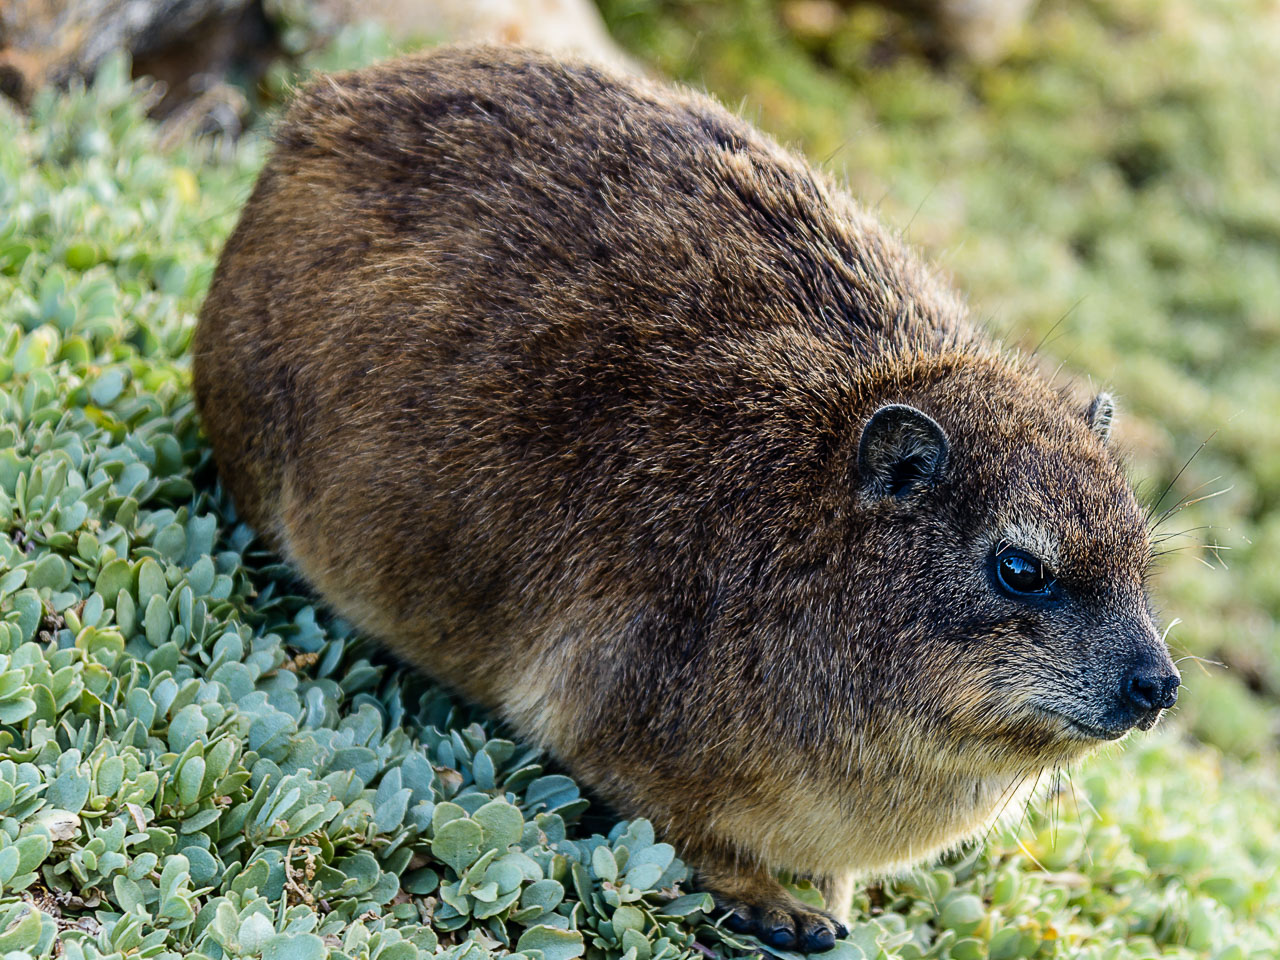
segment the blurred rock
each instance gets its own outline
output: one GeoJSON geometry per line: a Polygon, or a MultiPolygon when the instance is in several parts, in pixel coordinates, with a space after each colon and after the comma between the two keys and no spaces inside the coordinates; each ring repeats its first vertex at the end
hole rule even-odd
{"type": "MultiPolygon", "coordinates": [[[[201,39],[192,49],[206,58],[219,49],[234,53],[234,38],[220,44],[208,40],[220,34],[235,36],[236,29],[251,8],[251,0],[4,0],[0,5],[0,91],[24,104],[45,84],[63,84],[73,78],[91,76],[109,53],[123,48],[137,58],[158,56],[177,45],[201,39]]],[[[203,66],[198,60],[185,70],[188,76],[203,66]]]]}
{"type": "Polygon", "coordinates": [[[368,18],[382,23],[394,36],[451,42],[458,41],[507,43],[535,47],[563,55],[576,56],[630,71],[639,69],[610,38],[592,0],[314,0],[317,7],[339,23],[368,18]]]}
{"type": "Polygon", "coordinates": [[[225,82],[231,76],[250,89],[275,57],[301,52],[278,41],[289,24],[304,23],[316,28],[304,41],[304,48],[321,40],[340,25],[362,20],[377,20],[398,40],[433,42],[482,41],[528,45],[633,71],[639,69],[612,41],[592,0],[0,0],[0,92],[25,105],[42,86],[91,76],[109,53],[123,49],[132,55],[135,75],[149,75],[161,81],[163,95],[154,112],[159,116],[182,115],[184,129],[191,120],[234,134],[247,107],[242,96],[225,82]]]}
{"type": "Polygon", "coordinates": [[[1004,55],[1028,16],[1035,0],[784,0],[780,7],[784,25],[801,40],[822,42],[837,33],[851,8],[871,3],[904,16],[918,28],[919,38],[928,50],[942,54],[958,55],[977,62],[990,62],[1004,55]]]}
{"type": "Polygon", "coordinates": [[[997,59],[1005,52],[1027,18],[1034,0],[933,0],[929,4],[939,39],[946,48],[979,62],[988,62],[997,59]]]}
{"type": "Polygon", "coordinates": [[[824,40],[829,38],[839,29],[844,19],[844,10],[833,0],[786,0],[781,9],[784,23],[790,31],[803,39],[813,39],[824,40]]]}

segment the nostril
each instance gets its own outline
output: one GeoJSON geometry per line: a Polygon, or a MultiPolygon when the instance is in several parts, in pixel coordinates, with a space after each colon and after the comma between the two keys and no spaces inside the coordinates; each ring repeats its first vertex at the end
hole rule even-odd
{"type": "Polygon", "coordinates": [[[1140,672],[1130,675],[1125,684],[1124,695],[1133,708],[1142,711],[1150,711],[1169,708],[1176,703],[1180,678],[1177,674],[1163,675],[1140,672]]]}
{"type": "Polygon", "coordinates": [[[1163,678],[1158,678],[1150,674],[1139,673],[1130,675],[1127,681],[1125,692],[1127,698],[1134,707],[1140,710],[1149,711],[1157,708],[1157,704],[1163,700],[1163,678]]]}
{"type": "Polygon", "coordinates": [[[1178,697],[1178,690],[1180,686],[1180,677],[1177,673],[1164,677],[1162,696],[1158,704],[1162,708],[1170,708],[1176,704],[1178,697]]]}

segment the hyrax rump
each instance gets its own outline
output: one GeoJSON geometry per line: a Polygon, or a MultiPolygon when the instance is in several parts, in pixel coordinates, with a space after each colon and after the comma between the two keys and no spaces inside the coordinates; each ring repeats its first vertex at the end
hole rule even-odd
{"type": "Polygon", "coordinates": [[[1143,514],[1107,444],[1112,405],[1105,394],[1087,406],[1048,384],[1027,361],[1003,355],[969,324],[955,296],[828,179],[705,97],[513,50],[455,49],[320,79],[303,91],[277,129],[277,144],[219,264],[196,335],[195,384],[222,476],[244,515],[341,614],[434,677],[506,719],[627,815],[649,817],[690,862],[733,926],[779,946],[818,951],[834,943],[853,877],[898,871],[976,834],[1041,773],[1155,718],[1175,700],[1179,677],[1155,628],[1143,584],[1151,547],[1143,514]],[[829,893],[830,915],[794,900],[774,878],[778,870],[815,877],[829,893]]]}

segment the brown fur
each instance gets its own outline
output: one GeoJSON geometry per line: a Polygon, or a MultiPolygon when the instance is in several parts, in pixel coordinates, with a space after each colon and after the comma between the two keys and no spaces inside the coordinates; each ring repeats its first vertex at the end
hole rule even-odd
{"type": "Polygon", "coordinates": [[[825,947],[836,924],[792,899],[772,876],[784,868],[847,892],[852,877],[901,870],[985,829],[1012,793],[1098,742],[1053,709],[1113,737],[1132,723],[1113,718],[1118,691],[1135,662],[1173,670],[1152,625],[1143,585],[1150,547],[1141,512],[1105,442],[1111,404],[1085,409],[972,329],[958,300],[897,241],[820,174],[705,97],[517,51],[459,48],[316,81],[300,95],[277,131],[278,145],[224,253],[196,335],[195,387],[223,477],[246,517],[337,610],[422,669],[507,719],[628,815],[648,816],[691,862],[737,923],[786,946],[825,947]],[[902,464],[933,430],[876,433],[868,419],[883,404],[909,404],[938,423],[950,444],[935,473],[892,495],[892,477],[859,473],[860,439],[867,430],[867,464],[902,464]],[[1050,609],[1011,601],[993,588],[988,557],[1010,541],[1050,561],[1071,599],[1050,609]]]}

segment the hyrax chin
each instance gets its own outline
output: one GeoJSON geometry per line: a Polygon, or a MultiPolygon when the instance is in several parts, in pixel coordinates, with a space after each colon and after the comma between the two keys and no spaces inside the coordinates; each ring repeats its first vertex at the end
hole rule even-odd
{"type": "Polygon", "coordinates": [[[898,871],[975,835],[1037,774],[1155,720],[1175,700],[1179,677],[1156,630],[1143,584],[1151,549],[1144,517],[1107,443],[1113,404],[1104,394],[1086,408],[975,332],[955,296],[826,177],[705,97],[515,50],[452,49],[319,80],[303,91],[278,128],[276,148],[223,255],[196,334],[195,387],[222,475],[246,517],[339,612],[434,677],[505,718],[627,815],[649,817],[691,863],[734,927],[777,946],[821,951],[839,936],[853,878],[898,871]],[[779,869],[815,878],[829,893],[830,914],[794,900],[774,878],[779,869]]]}

